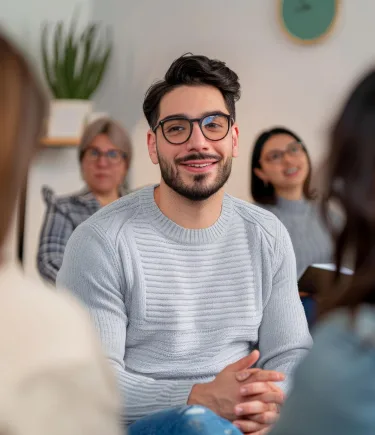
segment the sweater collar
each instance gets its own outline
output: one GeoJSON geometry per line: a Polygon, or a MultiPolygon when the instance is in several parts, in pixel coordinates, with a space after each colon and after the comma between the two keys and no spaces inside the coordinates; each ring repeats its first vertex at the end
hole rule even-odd
{"type": "Polygon", "coordinates": [[[233,212],[233,202],[230,196],[226,194],[224,195],[221,214],[217,221],[210,227],[203,229],[187,229],[178,225],[163,214],[157,205],[154,198],[154,189],[159,185],[155,185],[146,187],[140,191],[140,198],[142,206],[146,216],[152,223],[152,225],[167,237],[179,243],[188,244],[202,245],[216,241],[226,233],[229,227],[233,212]]]}

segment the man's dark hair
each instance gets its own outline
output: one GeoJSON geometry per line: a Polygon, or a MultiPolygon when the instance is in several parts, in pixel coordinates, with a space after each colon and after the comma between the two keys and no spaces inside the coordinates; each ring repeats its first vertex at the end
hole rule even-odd
{"type": "Polygon", "coordinates": [[[217,88],[222,94],[231,117],[235,120],[235,103],[240,97],[240,86],[237,74],[227,67],[225,63],[218,60],[214,60],[202,55],[194,55],[187,53],[175,60],[171,65],[165,75],[164,79],[155,83],[147,90],[143,106],[144,113],[150,127],[154,128],[157,122],[159,115],[159,107],[161,99],[168,93],[174,89],[180,86],[186,85],[190,86],[209,85],[217,88]]]}

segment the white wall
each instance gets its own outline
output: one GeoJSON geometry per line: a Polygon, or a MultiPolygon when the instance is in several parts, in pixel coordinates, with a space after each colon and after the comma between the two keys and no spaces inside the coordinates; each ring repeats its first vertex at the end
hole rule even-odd
{"type": "MultiPolygon", "coordinates": [[[[277,0],[191,0],[187,2],[167,0],[150,1],[108,0],[32,0],[0,0],[0,21],[17,39],[35,60],[39,60],[39,33],[41,20],[69,19],[76,5],[80,3],[83,22],[91,16],[113,26],[115,45],[114,57],[105,83],[97,95],[97,110],[107,111],[124,123],[131,132],[135,147],[131,184],[136,187],[158,181],[160,171],[150,163],[145,142],[147,128],[142,111],[143,96],[147,88],[154,80],[162,77],[170,63],[183,52],[201,53],[224,60],[239,74],[242,86],[242,97],[238,105],[238,120],[241,131],[241,155],[235,162],[232,176],[228,184],[228,192],[248,200],[248,171],[250,151],[254,137],[260,130],[275,124],[284,124],[296,130],[305,139],[315,163],[320,160],[326,146],[326,130],[333,114],[351,82],[374,60],[375,27],[373,23],[375,4],[372,0],[341,0],[341,15],[332,37],[321,44],[313,46],[299,46],[291,42],[280,30],[276,14],[277,0]]],[[[70,192],[80,188],[81,184],[75,149],[57,150],[48,149],[41,152],[35,161],[29,175],[25,243],[25,269],[28,274],[37,277],[35,262],[39,233],[44,210],[39,188],[47,183],[59,194],[70,192]]]]}
{"type": "MultiPolygon", "coordinates": [[[[29,173],[27,190],[24,250],[24,262],[25,272],[36,279],[40,279],[36,269],[36,261],[39,233],[43,218],[45,206],[42,200],[40,191],[43,184],[51,186],[57,194],[69,193],[78,189],[82,186],[77,161],[77,149],[45,149],[40,152],[35,159],[29,173]]],[[[10,2],[5,0],[0,0],[0,23],[5,30],[20,46],[34,63],[41,73],[40,50],[40,31],[42,23],[46,21],[53,23],[59,20],[69,21],[73,14],[79,9],[80,23],[85,23],[91,15],[91,0],[14,0],[10,2]]],[[[10,242],[15,244],[14,232],[10,242]]],[[[14,253],[14,249],[9,247],[10,251],[14,253]]]]}
{"type": "Polygon", "coordinates": [[[250,151],[255,135],[261,130],[276,124],[283,124],[297,131],[305,140],[315,162],[320,160],[326,146],[326,131],[332,116],[348,87],[357,76],[374,61],[375,28],[374,24],[375,2],[371,0],[343,0],[338,23],[331,37],[321,44],[312,46],[300,46],[290,41],[280,29],[277,17],[277,1],[273,0],[191,0],[187,2],[168,0],[158,0],[157,2],[110,0],[104,9],[102,0],[93,0],[93,14],[115,25],[116,51],[110,74],[111,86],[106,86],[98,96],[98,102],[126,124],[131,131],[135,145],[135,154],[132,174],[134,187],[158,181],[160,171],[149,162],[145,141],[147,127],[142,114],[142,100],[147,87],[156,79],[162,77],[170,63],[177,57],[187,51],[219,58],[224,61],[239,74],[242,86],[242,97],[238,105],[238,120],[240,127],[240,157],[236,160],[228,188],[229,192],[243,199],[248,199],[249,176],[248,172],[250,151]]]}

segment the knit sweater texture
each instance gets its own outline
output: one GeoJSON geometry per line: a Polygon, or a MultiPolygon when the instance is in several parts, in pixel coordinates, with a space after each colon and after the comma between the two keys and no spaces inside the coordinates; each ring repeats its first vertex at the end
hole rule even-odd
{"type": "Polygon", "coordinates": [[[154,200],[154,186],[150,186],[124,197],[100,210],[77,228],[68,242],[62,266],[57,278],[57,285],[71,290],[87,307],[99,332],[107,355],[115,370],[124,401],[124,420],[129,424],[144,416],[167,408],[186,404],[192,385],[211,381],[222,369],[258,348],[261,356],[257,367],[284,372],[288,377],[280,386],[287,392],[294,369],[306,355],[312,343],[297,288],[295,257],[289,235],[285,228],[273,214],[258,207],[225,194],[220,217],[211,227],[204,229],[185,229],[167,218],[160,210],[154,200]]]}

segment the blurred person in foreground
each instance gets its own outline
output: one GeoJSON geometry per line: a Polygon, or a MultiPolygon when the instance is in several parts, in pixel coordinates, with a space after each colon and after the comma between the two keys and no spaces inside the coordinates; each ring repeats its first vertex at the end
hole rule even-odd
{"type": "Polygon", "coordinates": [[[0,432],[4,435],[120,435],[118,413],[118,396],[113,377],[101,353],[100,346],[86,314],[71,297],[54,294],[48,289],[25,278],[20,265],[6,256],[5,243],[14,215],[17,197],[26,178],[28,166],[40,140],[47,107],[43,93],[33,73],[21,53],[0,33],[0,124],[2,135],[0,147],[0,352],[0,432]]]}
{"type": "Polygon", "coordinates": [[[354,274],[349,285],[343,286],[338,278],[335,286],[328,288],[322,304],[320,322],[315,328],[313,349],[296,371],[294,388],[284,406],[279,422],[271,433],[275,435],[369,435],[375,432],[375,235],[375,69],[362,79],[350,95],[334,126],[331,137],[327,171],[326,200],[324,204],[324,215],[328,216],[328,203],[333,200],[340,206],[345,217],[344,227],[336,234],[336,266],[338,271],[346,256],[353,258],[354,274]]]}
{"type": "Polygon", "coordinates": [[[101,208],[111,203],[127,193],[126,184],[126,177],[131,164],[132,152],[132,145],[129,135],[120,124],[109,118],[100,118],[87,126],[81,139],[78,154],[82,177],[86,185],[84,189],[77,193],[65,196],[56,196],[52,190],[45,186],[42,191],[44,200],[47,207],[41,232],[37,260],[37,266],[40,274],[48,282],[55,284],[57,274],[61,266],[66,245],[68,240],[76,227],[101,208]]]}

